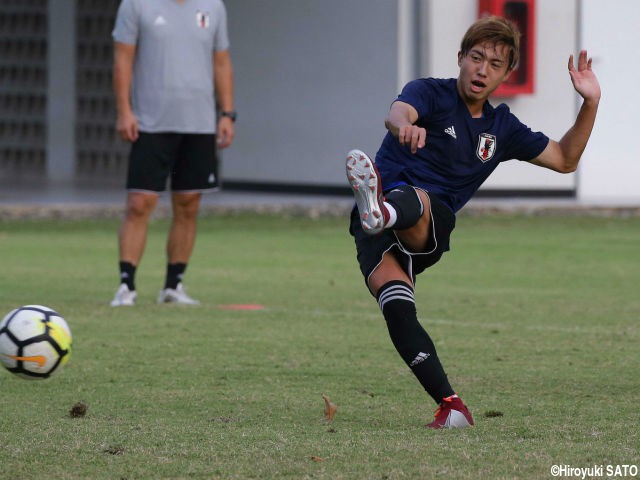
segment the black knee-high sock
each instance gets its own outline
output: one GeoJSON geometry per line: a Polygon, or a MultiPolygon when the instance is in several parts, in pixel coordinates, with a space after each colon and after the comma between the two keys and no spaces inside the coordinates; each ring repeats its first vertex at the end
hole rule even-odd
{"type": "Polygon", "coordinates": [[[413,290],[407,283],[400,281],[391,281],[382,286],[378,292],[377,299],[387,324],[389,333],[395,347],[398,352],[430,396],[439,404],[443,398],[451,396],[455,393],[449,383],[446,375],[437,355],[435,347],[429,336],[417,320],[417,316],[413,290]]]}
{"type": "Polygon", "coordinates": [[[120,279],[121,283],[125,283],[131,291],[135,290],[135,278],[136,266],[135,266],[129,262],[123,262],[119,262],[120,275],[120,279]]]}
{"type": "Polygon", "coordinates": [[[418,194],[414,188],[408,185],[402,185],[393,189],[385,195],[385,202],[395,210],[396,214],[396,219],[394,223],[388,223],[385,227],[396,229],[406,229],[415,225],[423,213],[424,207],[418,194]]]}
{"type": "Polygon", "coordinates": [[[186,270],[187,264],[185,263],[177,263],[173,264],[169,263],[167,266],[167,270],[165,284],[165,288],[176,289],[178,283],[182,282],[183,277],[186,270]]]}

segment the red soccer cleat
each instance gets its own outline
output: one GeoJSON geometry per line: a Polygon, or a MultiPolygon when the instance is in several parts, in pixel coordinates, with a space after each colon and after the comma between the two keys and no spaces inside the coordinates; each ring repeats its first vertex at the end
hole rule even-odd
{"type": "Polygon", "coordinates": [[[435,411],[434,420],[426,426],[430,428],[438,429],[451,428],[461,428],[475,425],[470,412],[459,397],[454,395],[443,399],[440,405],[435,411]]]}

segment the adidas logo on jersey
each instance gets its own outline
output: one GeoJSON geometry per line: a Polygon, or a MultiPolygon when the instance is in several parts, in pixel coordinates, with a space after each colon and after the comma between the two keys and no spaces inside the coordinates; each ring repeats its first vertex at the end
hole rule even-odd
{"type": "Polygon", "coordinates": [[[159,26],[166,25],[167,23],[167,22],[162,15],[158,15],[154,21],[154,25],[159,26]]]}
{"type": "Polygon", "coordinates": [[[454,139],[458,139],[457,138],[454,126],[452,125],[444,130],[444,132],[448,134],[454,138],[454,139]]]}

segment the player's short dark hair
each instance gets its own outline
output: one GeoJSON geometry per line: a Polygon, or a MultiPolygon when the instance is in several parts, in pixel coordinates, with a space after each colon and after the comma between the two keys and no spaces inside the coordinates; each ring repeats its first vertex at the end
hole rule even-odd
{"type": "Polygon", "coordinates": [[[500,43],[505,44],[509,49],[508,71],[516,68],[519,62],[520,38],[521,34],[516,24],[505,18],[497,16],[486,16],[475,21],[469,28],[462,39],[460,49],[462,56],[466,56],[472,48],[476,45],[488,42],[496,45],[500,43]]]}

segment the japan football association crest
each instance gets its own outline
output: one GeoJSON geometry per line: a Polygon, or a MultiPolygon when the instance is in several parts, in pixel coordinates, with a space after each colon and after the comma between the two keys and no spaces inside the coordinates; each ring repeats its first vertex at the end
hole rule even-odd
{"type": "Polygon", "coordinates": [[[196,19],[197,25],[201,28],[205,29],[209,28],[210,24],[210,16],[208,12],[197,11],[196,15],[196,19]]]}
{"type": "Polygon", "coordinates": [[[496,147],[496,137],[493,135],[485,133],[479,134],[479,140],[476,152],[477,157],[484,163],[490,160],[494,155],[496,147]]]}

